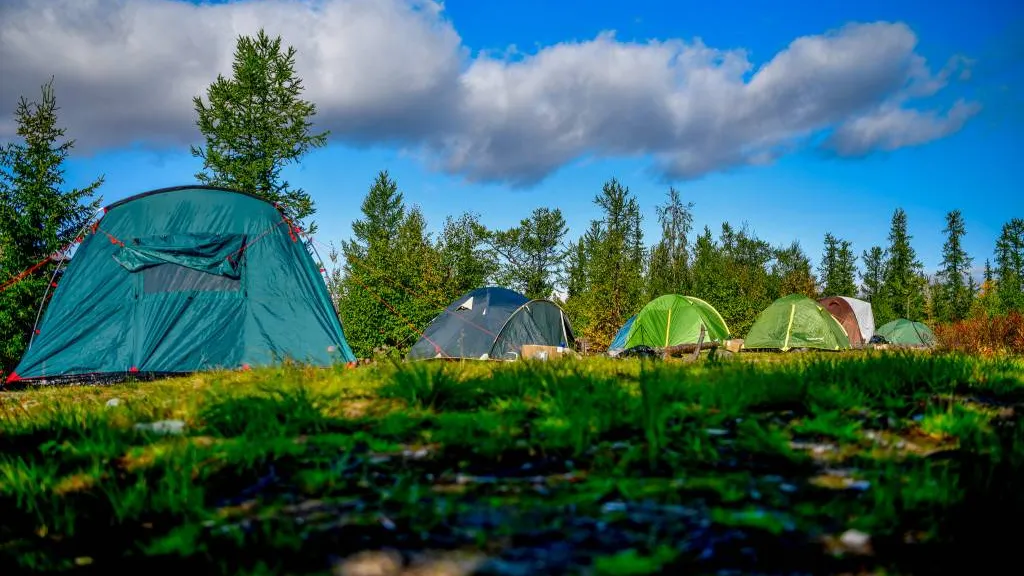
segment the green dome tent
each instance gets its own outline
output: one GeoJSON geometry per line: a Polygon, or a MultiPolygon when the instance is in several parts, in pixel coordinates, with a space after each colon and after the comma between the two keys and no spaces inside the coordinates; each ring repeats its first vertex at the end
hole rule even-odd
{"type": "Polygon", "coordinates": [[[8,382],[39,380],[113,379],[125,373],[159,375],[272,364],[286,359],[323,366],[354,360],[320,270],[288,219],[271,202],[247,193],[200,185],[161,189],[127,198],[106,207],[92,234],[85,236],[52,296],[30,345],[8,382]]]}
{"type": "Polygon", "coordinates": [[[936,339],[932,331],[924,324],[906,319],[897,319],[885,324],[875,331],[875,335],[880,336],[888,343],[897,346],[909,346],[932,347],[936,344],[936,339]]]}
{"type": "Polygon", "coordinates": [[[826,350],[850,349],[850,342],[845,330],[835,317],[812,299],[799,294],[792,294],[776,300],[767,308],[758,315],[743,344],[743,349],[776,349],[784,352],[794,348],[810,348],[826,350]]]}
{"type": "Polygon", "coordinates": [[[609,347],[609,352],[615,352],[641,345],[657,348],[697,343],[702,325],[705,329],[705,341],[722,341],[729,338],[729,330],[725,321],[715,308],[708,303],[698,298],[673,294],[658,297],[647,304],[621,328],[609,347]]]}

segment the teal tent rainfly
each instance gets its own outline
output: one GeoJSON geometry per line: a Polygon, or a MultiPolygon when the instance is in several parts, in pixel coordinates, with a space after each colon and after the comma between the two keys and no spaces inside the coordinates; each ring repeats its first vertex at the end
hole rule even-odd
{"type": "Polygon", "coordinates": [[[49,303],[29,347],[8,381],[66,379],[133,373],[160,375],[270,365],[286,360],[322,366],[355,360],[319,269],[294,226],[276,206],[252,194],[199,185],[160,189],[134,196],[108,206],[75,253],[49,303]]]}

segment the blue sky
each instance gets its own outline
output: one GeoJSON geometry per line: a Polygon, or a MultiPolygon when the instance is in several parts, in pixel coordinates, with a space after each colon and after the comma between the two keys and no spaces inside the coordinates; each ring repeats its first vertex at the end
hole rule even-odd
{"type": "MultiPolygon", "coordinates": [[[[965,245],[979,267],[990,256],[1001,225],[1010,218],[1024,216],[1024,178],[1014,163],[1024,157],[1021,110],[1024,73],[1024,12],[1021,2],[753,2],[707,3],[655,1],[522,1],[506,3],[449,0],[436,18],[455,31],[464,52],[463,68],[485,53],[500,60],[515,45],[515,53],[503,62],[527,59],[560,43],[589,43],[603,31],[614,30],[616,43],[701,39],[706,46],[725,51],[743,49],[752,68],[744,74],[744,82],[798,38],[823,34],[852,22],[903,22],[917,38],[913,50],[936,74],[954,56],[970,62],[951,72],[949,84],[907,105],[915,110],[949,110],[960,98],[978,107],[961,126],[934,134],[924,142],[871,150],[863,154],[839,154],[807,143],[839,131],[848,118],[837,117],[765,163],[714,156],[710,165],[671,183],[695,204],[695,226],[748,222],[758,235],[776,244],[799,240],[816,262],[825,231],[853,241],[858,253],[873,244],[885,245],[890,215],[897,206],[907,210],[914,247],[930,272],[939,264],[945,212],[960,208],[968,224],[965,245]]],[[[652,168],[661,144],[642,142],[626,153],[614,150],[614,142],[579,149],[524,185],[500,181],[498,176],[529,168],[451,162],[445,167],[425,159],[412,145],[430,140],[429,127],[405,132],[383,115],[379,132],[398,136],[375,138],[376,119],[356,131],[352,120],[338,115],[339,138],[287,171],[288,181],[309,191],[317,203],[321,243],[346,239],[362,198],[378,170],[389,169],[410,203],[420,204],[432,227],[439,227],[446,215],[476,210],[487,226],[510,227],[537,206],[561,207],[575,238],[598,213],[591,201],[606,179],[615,176],[636,193],[643,209],[648,243],[658,239],[654,206],[662,201],[674,171],[652,168]]],[[[138,131],[135,145],[115,139],[87,146],[70,161],[67,175],[71,184],[83,184],[100,173],[107,178],[102,190],[105,202],[155,188],[190,183],[200,165],[188,152],[187,139],[147,137],[147,129],[156,134],[163,126],[147,127],[141,114],[117,123],[126,132],[138,131]]],[[[100,71],[75,79],[94,97],[102,99],[105,76],[100,71]]],[[[71,101],[81,91],[63,87],[58,76],[58,103],[87,118],[71,101]]],[[[36,78],[58,72],[26,66],[21,72],[27,86],[37,86],[36,78]]],[[[69,135],[83,141],[91,137],[84,120],[69,123],[69,135]]],[[[217,58],[229,56],[233,34],[227,33],[217,58]]],[[[1,44],[3,61],[18,47],[1,44]]],[[[603,95],[580,93],[581,102],[595,101],[603,95]]],[[[700,140],[678,144],[701,150],[700,140]]],[[[843,77],[817,75],[833,84],[843,77]]],[[[187,118],[187,99],[177,119],[187,118]]],[[[348,83],[359,85],[363,80],[350,76],[348,83]]]]}

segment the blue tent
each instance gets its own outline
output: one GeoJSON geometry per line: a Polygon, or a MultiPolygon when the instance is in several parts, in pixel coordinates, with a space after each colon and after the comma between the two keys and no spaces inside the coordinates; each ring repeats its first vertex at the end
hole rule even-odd
{"type": "Polygon", "coordinates": [[[614,338],[609,347],[609,352],[616,352],[624,350],[626,341],[632,326],[638,315],[634,315],[628,319],[614,338]]]}

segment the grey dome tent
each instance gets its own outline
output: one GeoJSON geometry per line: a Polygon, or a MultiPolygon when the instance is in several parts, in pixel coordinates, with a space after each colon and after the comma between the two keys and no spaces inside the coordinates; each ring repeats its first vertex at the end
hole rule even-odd
{"type": "Polygon", "coordinates": [[[558,305],[547,299],[530,299],[519,293],[502,287],[484,287],[462,295],[433,320],[407,355],[410,360],[441,358],[513,360],[519,358],[523,344],[569,347],[574,346],[574,336],[568,318],[558,305]]]}

